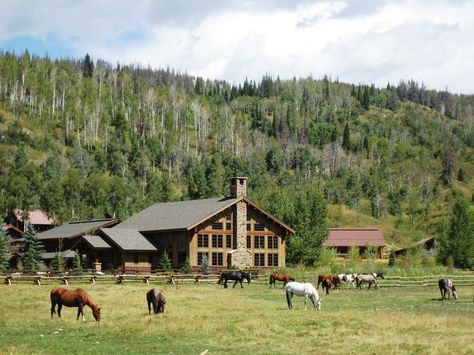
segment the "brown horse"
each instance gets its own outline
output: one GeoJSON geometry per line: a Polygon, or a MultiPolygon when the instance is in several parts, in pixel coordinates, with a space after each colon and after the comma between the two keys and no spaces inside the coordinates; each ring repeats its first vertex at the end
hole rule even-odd
{"type": "Polygon", "coordinates": [[[339,284],[340,286],[340,281],[337,275],[328,275],[324,277],[322,281],[322,289],[326,291],[326,295],[328,295],[330,290],[333,285],[335,289],[339,284]]]}
{"type": "Polygon", "coordinates": [[[51,317],[52,319],[55,312],[55,308],[57,304],[58,306],[57,313],[60,318],[61,316],[61,310],[63,305],[67,307],[78,307],[77,320],[79,319],[79,315],[83,314],[82,315],[83,321],[85,321],[85,315],[84,317],[83,307],[86,305],[92,309],[95,320],[99,322],[101,318],[101,307],[97,305],[90,295],[83,289],[79,288],[75,290],[70,290],[63,288],[53,288],[50,293],[51,305],[51,317]]]}
{"type": "Polygon", "coordinates": [[[325,290],[327,295],[328,295],[330,290],[333,285],[335,289],[336,287],[340,286],[340,280],[338,276],[336,275],[319,275],[318,278],[318,282],[317,287],[318,289],[320,284],[322,284],[323,291],[324,290],[325,290]]]}
{"type": "Polygon", "coordinates": [[[295,278],[292,276],[288,274],[284,274],[274,273],[270,275],[269,283],[271,288],[273,284],[274,289],[275,287],[275,281],[280,281],[284,282],[283,287],[290,281],[295,281],[295,278]]]}
{"type": "Polygon", "coordinates": [[[166,298],[164,293],[161,289],[157,289],[153,288],[148,291],[146,296],[148,305],[149,314],[151,314],[151,304],[153,305],[153,309],[155,314],[162,313],[164,313],[165,303],[166,305],[166,298]]]}

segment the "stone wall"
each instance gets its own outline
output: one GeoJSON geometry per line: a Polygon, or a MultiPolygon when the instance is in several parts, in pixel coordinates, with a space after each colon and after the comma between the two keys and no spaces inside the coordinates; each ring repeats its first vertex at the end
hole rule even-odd
{"type": "Polygon", "coordinates": [[[236,210],[234,224],[237,227],[234,229],[237,236],[237,246],[236,250],[232,255],[232,265],[240,269],[242,269],[253,266],[253,262],[252,253],[247,250],[247,232],[246,228],[247,220],[247,204],[243,201],[241,201],[236,204],[236,210]]]}

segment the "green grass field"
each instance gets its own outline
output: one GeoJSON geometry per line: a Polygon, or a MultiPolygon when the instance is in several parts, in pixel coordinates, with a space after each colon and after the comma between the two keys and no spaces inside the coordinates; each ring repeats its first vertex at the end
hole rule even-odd
{"type": "Polygon", "coordinates": [[[86,308],[86,322],[76,321],[76,308],[63,308],[62,319],[50,319],[49,291],[54,285],[39,286],[20,284],[0,287],[0,354],[44,353],[49,354],[78,353],[148,353],[199,354],[207,350],[208,354],[236,354],[343,353],[388,354],[409,353],[432,354],[474,354],[474,287],[461,287],[458,301],[440,301],[439,291],[434,287],[428,287],[369,290],[337,290],[328,296],[322,295],[322,309],[319,313],[310,306],[304,311],[302,298],[294,297],[294,309],[288,311],[284,292],[281,288],[273,289],[262,283],[244,284],[244,288],[226,289],[217,284],[181,285],[177,289],[170,285],[157,287],[165,289],[168,301],[164,315],[148,315],[145,297],[146,291],[154,285],[128,283],[123,286],[112,284],[94,284],[70,285],[69,288],[84,287],[102,307],[103,318],[99,328],[93,318],[90,308],[86,308]]]}

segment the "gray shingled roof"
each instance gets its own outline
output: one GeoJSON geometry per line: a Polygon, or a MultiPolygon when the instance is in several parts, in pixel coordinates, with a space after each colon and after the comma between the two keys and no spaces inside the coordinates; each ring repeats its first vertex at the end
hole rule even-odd
{"type": "MultiPolygon", "coordinates": [[[[64,258],[73,258],[76,256],[76,252],[71,250],[64,250],[66,251],[61,251],[61,256],[64,258]]],[[[57,252],[46,252],[41,255],[42,259],[53,259],[59,253],[57,252]]]]}
{"type": "Polygon", "coordinates": [[[132,251],[156,251],[157,249],[141,234],[136,230],[132,229],[118,228],[104,228],[100,230],[122,249],[132,251]]]}
{"type": "Polygon", "coordinates": [[[39,240],[54,239],[62,238],[67,239],[75,237],[81,235],[85,234],[93,230],[111,225],[112,225],[118,221],[115,219],[107,219],[103,220],[83,221],[75,222],[71,222],[51,229],[41,233],[37,235],[39,240]]]}
{"type": "Polygon", "coordinates": [[[234,198],[224,197],[226,198],[216,198],[184,201],[161,203],[157,203],[134,215],[116,226],[116,228],[128,228],[138,230],[143,232],[147,231],[170,230],[185,229],[198,223],[215,213],[234,203],[241,198],[234,198]]]}
{"type": "Polygon", "coordinates": [[[111,247],[101,236],[93,235],[84,235],[83,238],[86,242],[90,244],[93,248],[98,249],[111,249],[111,247]]]}

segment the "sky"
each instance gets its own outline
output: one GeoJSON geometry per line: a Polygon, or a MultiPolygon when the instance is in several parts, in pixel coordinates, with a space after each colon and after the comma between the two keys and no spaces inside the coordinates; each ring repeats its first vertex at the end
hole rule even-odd
{"type": "Polygon", "coordinates": [[[428,89],[447,90],[455,93],[474,94],[474,0],[338,0],[332,1],[304,0],[94,0],[0,0],[0,50],[21,53],[26,49],[32,54],[54,58],[83,58],[88,52],[93,60],[102,59],[114,64],[139,64],[156,68],[170,67],[183,73],[210,79],[221,79],[236,84],[241,83],[246,79],[259,81],[266,74],[283,79],[330,76],[334,80],[356,84],[374,84],[379,87],[412,79],[424,84],[428,89]]]}

